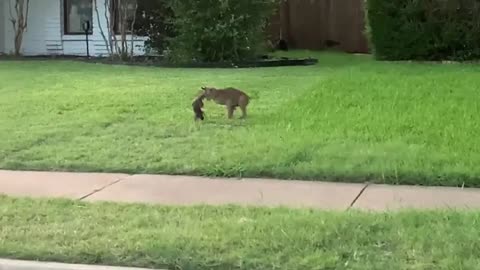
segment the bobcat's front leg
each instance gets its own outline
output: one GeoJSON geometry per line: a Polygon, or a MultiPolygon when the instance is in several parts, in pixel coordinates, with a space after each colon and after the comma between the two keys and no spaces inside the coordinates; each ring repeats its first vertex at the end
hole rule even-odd
{"type": "Polygon", "coordinates": [[[232,119],[233,117],[233,115],[235,108],[236,107],[227,105],[228,119],[232,119]]]}

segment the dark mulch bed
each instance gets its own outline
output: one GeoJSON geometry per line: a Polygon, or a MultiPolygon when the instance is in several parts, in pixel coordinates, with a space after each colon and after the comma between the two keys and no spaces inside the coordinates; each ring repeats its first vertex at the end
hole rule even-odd
{"type": "Polygon", "coordinates": [[[237,62],[226,62],[208,63],[202,62],[180,63],[173,63],[165,61],[162,56],[137,56],[128,61],[122,61],[118,59],[113,59],[105,57],[100,57],[90,58],[79,56],[62,55],[58,56],[39,56],[17,57],[3,55],[0,55],[0,60],[16,61],[29,60],[73,60],[91,63],[118,65],[143,66],[165,67],[174,68],[246,68],[269,67],[292,66],[300,66],[315,65],[319,61],[313,58],[293,59],[284,57],[280,58],[273,58],[266,56],[260,57],[256,60],[237,62]]]}

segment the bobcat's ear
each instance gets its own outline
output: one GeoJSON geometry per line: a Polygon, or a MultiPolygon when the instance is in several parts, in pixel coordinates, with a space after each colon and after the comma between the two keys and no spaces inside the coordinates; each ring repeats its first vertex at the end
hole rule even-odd
{"type": "Polygon", "coordinates": [[[200,90],[206,91],[207,89],[208,88],[204,86],[200,88],[202,89],[200,90]]]}

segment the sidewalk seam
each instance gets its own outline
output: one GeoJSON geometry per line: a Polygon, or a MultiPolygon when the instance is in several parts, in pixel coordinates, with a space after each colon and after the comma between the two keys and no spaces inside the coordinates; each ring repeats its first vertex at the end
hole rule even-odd
{"type": "Polygon", "coordinates": [[[125,177],[121,177],[114,181],[100,188],[96,189],[89,193],[79,198],[78,200],[81,201],[91,196],[108,188],[109,187],[114,185],[134,175],[126,175],[125,177]]]}
{"type": "Polygon", "coordinates": [[[370,183],[366,183],[365,185],[360,191],[354,199],[350,204],[348,208],[347,207],[347,211],[351,209],[362,195],[363,195],[364,191],[370,186],[370,183]]]}

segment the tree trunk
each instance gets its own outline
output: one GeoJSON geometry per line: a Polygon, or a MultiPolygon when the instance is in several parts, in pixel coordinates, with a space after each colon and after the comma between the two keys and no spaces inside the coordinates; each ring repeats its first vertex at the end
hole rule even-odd
{"type": "Polygon", "coordinates": [[[12,10],[11,1],[9,1],[9,6],[10,20],[12,24],[14,31],[15,35],[14,40],[14,50],[15,56],[21,56],[21,51],[23,40],[23,36],[26,30],[28,25],[28,21],[29,7],[30,0],[15,0],[14,8],[15,12],[14,14],[12,10]]]}
{"type": "Polygon", "coordinates": [[[124,60],[128,59],[130,52],[133,56],[133,34],[134,26],[136,18],[136,14],[138,7],[137,0],[117,0],[116,11],[118,15],[118,20],[117,20],[120,38],[119,43],[120,43],[119,47],[119,51],[120,57],[124,60]],[[127,37],[129,33],[131,36],[130,49],[128,42],[127,37]],[[130,9],[131,4],[135,8],[130,9]],[[132,19],[132,21],[129,25],[129,19],[132,19]]]}
{"type": "MultiPolygon", "coordinates": [[[[138,5],[137,0],[105,0],[104,3],[105,14],[104,14],[107,30],[105,31],[100,24],[100,16],[97,3],[97,0],[94,0],[95,10],[101,34],[105,42],[108,52],[113,59],[116,55],[117,56],[123,59],[127,58],[129,54],[129,48],[127,38],[129,27],[132,34],[133,33],[138,5]],[[135,8],[132,15],[133,17],[133,21],[131,25],[128,24],[129,15],[129,4],[134,4],[135,8]],[[116,30],[119,29],[120,40],[118,40],[116,30]]],[[[131,51],[131,55],[133,55],[133,40],[132,40],[130,49],[131,51]]]]}
{"type": "Polygon", "coordinates": [[[94,7],[97,19],[98,27],[100,30],[101,35],[105,43],[106,48],[109,55],[112,55],[113,51],[113,50],[109,41],[110,39],[109,37],[108,40],[106,35],[105,34],[105,30],[104,32],[103,27],[100,22],[100,15],[98,7],[98,3],[97,0],[94,0],[94,7]]]}
{"type": "MultiPolygon", "coordinates": [[[[115,55],[119,55],[120,53],[120,48],[119,48],[116,36],[115,27],[117,16],[116,18],[118,7],[119,1],[122,1],[120,0],[108,0],[110,1],[106,1],[106,9],[107,7],[107,2],[109,2],[108,7],[109,13],[109,19],[107,19],[109,30],[109,32],[111,40],[112,48],[115,48],[115,55]]],[[[111,57],[114,57],[113,53],[111,57]]]]}
{"type": "Polygon", "coordinates": [[[131,40],[131,44],[130,48],[131,52],[130,53],[130,57],[133,58],[134,56],[134,29],[136,21],[137,12],[138,8],[138,3],[139,2],[135,1],[135,7],[133,13],[133,19],[130,28],[131,40]]]}
{"type": "Polygon", "coordinates": [[[128,4],[126,0],[120,0],[119,9],[120,18],[119,19],[120,23],[119,28],[120,26],[121,46],[121,55],[122,59],[125,59],[126,53],[128,49],[127,47],[126,40],[126,23],[128,16],[127,17],[128,11],[128,4]]]}
{"type": "Polygon", "coordinates": [[[19,56],[21,55],[21,51],[23,39],[23,31],[20,30],[22,29],[17,29],[17,32],[15,34],[14,47],[15,45],[15,56],[19,56]]]}

